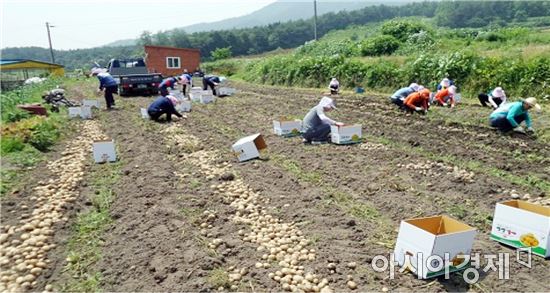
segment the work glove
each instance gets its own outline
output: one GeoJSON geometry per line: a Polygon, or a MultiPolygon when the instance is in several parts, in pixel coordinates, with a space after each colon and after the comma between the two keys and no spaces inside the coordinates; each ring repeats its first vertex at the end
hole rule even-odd
{"type": "Polygon", "coordinates": [[[518,126],[514,128],[513,131],[519,133],[523,133],[524,135],[525,131],[523,128],[524,127],[518,126]]]}
{"type": "Polygon", "coordinates": [[[415,107],[415,110],[418,111],[418,112],[423,110],[423,108],[419,107],[415,107]]]}

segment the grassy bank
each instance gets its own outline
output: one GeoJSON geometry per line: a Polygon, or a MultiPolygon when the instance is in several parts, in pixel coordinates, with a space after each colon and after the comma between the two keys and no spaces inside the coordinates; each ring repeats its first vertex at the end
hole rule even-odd
{"type": "Polygon", "coordinates": [[[65,87],[73,86],[77,81],[68,79],[51,78],[39,84],[26,85],[10,91],[0,93],[1,113],[1,142],[0,153],[2,166],[1,172],[0,198],[6,195],[17,183],[18,179],[23,175],[25,170],[34,166],[44,158],[44,154],[50,150],[52,146],[71,129],[67,125],[67,116],[65,112],[59,113],[51,112],[49,106],[45,106],[48,110],[48,116],[32,116],[27,112],[18,108],[17,105],[31,103],[41,103],[43,92],[60,86],[65,87]]]}

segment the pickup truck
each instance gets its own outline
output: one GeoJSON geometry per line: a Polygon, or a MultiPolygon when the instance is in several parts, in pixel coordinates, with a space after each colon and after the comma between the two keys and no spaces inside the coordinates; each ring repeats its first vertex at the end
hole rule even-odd
{"type": "Polygon", "coordinates": [[[130,94],[135,94],[156,95],[158,92],[158,86],[162,81],[162,75],[158,73],[149,73],[143,59],[141,58],[136,58],[134,59],[111,59],[108,64],[107,69],[110,74],[116,79],[119,86],[119,94],[122,96],[126,96],[130,94]]]}

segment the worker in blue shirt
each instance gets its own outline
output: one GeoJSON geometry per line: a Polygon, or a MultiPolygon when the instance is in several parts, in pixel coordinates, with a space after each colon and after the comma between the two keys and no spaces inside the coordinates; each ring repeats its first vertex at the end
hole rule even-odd
{"type": "Polygon", "coordinates": [[[399,106],[401,108],[403,108],[404,99],[413,93],[419,91],[420,87],[417,83],[412,83],[407,87],[405,87],[398,90],[390,97],[390,101],[395,104],[399,106]]]}
{"type": "Polygon", "coordinates": [[[108,110],[113,108],[115,102],[113,94],[118,94],[118,86],[116,80],[107,72],[103,69],[99,68],[93,68],[91,72],[91,76],[96,76],[100,82],[98,92],[104,92],[104,97],[106,101],[106,106],[108,110]]]}
{"type": "Polygon", "coordinates": [[[528,111],[533,108],[540,110],[540,105],[537,104],[536,98],[530,97],[524,100],[516,102],[504,104],[491,113],[490,118],[490,125],[498,129],[503,132],[508,132],[512,130],[516,132],[525,134],[527,132],[534,133],[534,129],[532,128],[531,121],[528,111]],[[524,121],[527,128],[526,131],[520,124],[524,121]]]}
{"type": "Polygon", "coordinates": [[[171,114],[175,115],[181,118],[186,118],[177,111],[174,107],[178,104],[178,100],[173,96],[168,95],[166,96],[161,96],[156,99],[148,108],[147,112],[151,119],[158,122],[161,115],[166,114],[166,121],[171,123],[171,114]]]}
{"type": "Polygon", "coordinates": [[[177,77],[172,77],[164,79],[158,86],[160,91],[161,96],[166,96],[169,94],[168,89],[169,88],[171,88],[173,90],[175,89],[175,85],[178,83],[181,83],[182,77],[180,76],[175,76],[177,77]]]}
{"type": "Polygon", "coordinates": [[[181,80],[182,86],[182,93],[185,95],[183,96],[187,95],[187,91],[192,87],[192,75],[186,70],[184,70],[184,72],[181,77],[183,79],[181,80]]]}
{"type": "Polygon", "coordinates": [[[207,76],[203,77],[203,90],[207,90],[209,86],[212,89],[213,95],[216,95],[216,92],[215,87],[220,83],[224,81],[225,79],[224,77],[212,76],[207,76]]]}

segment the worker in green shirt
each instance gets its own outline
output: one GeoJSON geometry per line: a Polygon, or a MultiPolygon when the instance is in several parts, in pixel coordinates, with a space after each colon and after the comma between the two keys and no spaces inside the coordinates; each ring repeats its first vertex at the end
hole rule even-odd
{"type": "Polygon", "coordinates": [[[490,125],[498,129],[503,132],[508,132],[512,130],[519,133],[525,133],[527,132],[534,133],[534,129],[532,128],[531,121],[528,111],[532,108],[539,110],[542,108],[537,103],[536,98],[532,97],[517,102],[507,103],[503,104],[490,114],[490,125]],[[525,121],[526,129],[524,129],[520,124],[525,121]]]}

